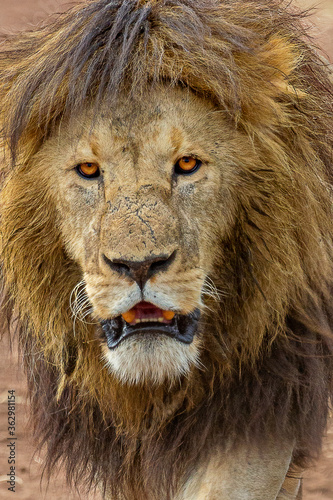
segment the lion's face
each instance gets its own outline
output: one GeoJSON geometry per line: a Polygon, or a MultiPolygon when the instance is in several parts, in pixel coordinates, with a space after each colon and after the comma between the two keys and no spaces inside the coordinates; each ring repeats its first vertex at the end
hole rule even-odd
{"type": "Polygon", "coordinates": [[[47,173],[57,209],[63,242],[67,252],[82,268],[87,298],[79,295],[77,307],[84,314],[90,312],[101,334],[103,355],[111,370],[124,381],[150,380],[159,383],[188,372],[199,359],[201,327],[205,293],[209,293],[209,276],[213,271],[220,240],[233,217],[230,189],[234,182],[230,148],[236,147],[221,112],[216,111],[210,102],[195,96],[186,90],[161,88],[152,92],[130,109],[127,104],[119,104],[115,112],[104,111],[93,123],[91,110],[82,113],[76,128],[67,124],[45,144],[39,155],[40,161],[47,162],[47,173]]]}

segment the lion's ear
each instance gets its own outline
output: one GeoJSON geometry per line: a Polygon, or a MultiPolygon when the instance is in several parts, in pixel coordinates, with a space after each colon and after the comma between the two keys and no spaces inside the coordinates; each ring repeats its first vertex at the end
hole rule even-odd
{"type": "Polygon", "coordinates": [[[286,37],[273,35],[267,41],[252,49],[251,53],[242,53],[236,56],[237,65],[243,72],[241,80],[242,89],[241,96],[241,109],[239,118],[243,125],[247,129],[278,126],[282,124],[286,127],[290,122],[290,115],[287,108],[289,104],[299,103],[306,95],[302,82],[299,77],[299,67],[303,58],[301,47],[286,37]]]}
{"type": "Polygon", "coordinates": [[[264,71],[265,80],[269,82],[277,89],[278,93],[285,94],[299,98],[306,95],[300,88],[296,88],[293,76],[294,70],[300,65],[302,58],[302,54],[299,45],[294,44],[288,39],[274,34],[261,48],[258,54],[260,62],[262,65],[262,71],[264,71]]]}

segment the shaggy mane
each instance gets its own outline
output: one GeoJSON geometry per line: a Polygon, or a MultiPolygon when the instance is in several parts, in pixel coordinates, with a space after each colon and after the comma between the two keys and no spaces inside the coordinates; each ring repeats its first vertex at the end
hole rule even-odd
{"type": "Polygon", "coordinates": [[[6,38],[0,48],[0,123],[4,157],[0,167],[1,195],[0,261],[3,286],[3,318],[16,322],[28,375],[36,437],[47,447],[47,471],[64,460],[69,480],[92,487],[100,480],[104,488],[125,499],[168,498],[191,465],[218,443],[222,448],[227,438],[259,444],[268,433],[296,440],[294,465],[305,466],[319,451],[332,393],[333,341],[332,271],[333,89],[327,69],[306,37],[301,16],[280,0],[89,0],[57,18],[54,22],[38,30],[6,38]],[[97,113],[105,103],[116,107],[119,94],[138,97],[152,86],[159,84],[184,86],[214,102],[232,126],[246,136],[261,160],[258,164],[251,163],[251,150],[240,152],[243,189],[238,195],[238,212],[233,231],[221,244],[220,264],[211,278],[218,289],[226,289],[228,293],[210,306],[213,315],[205,318],[203,372],[194,368],[189,377],[174,385],[155,388],[123,386],[101,366],[99,341],[92,325],[76,324],[75,335],[69,306],[71,292],[82,279],[82,271],[65,252],[58,229],[56,209],[34,163],[34,155],[65,117],[73,117],[87,103],[93,103],[97,113]]]}
{"type": "Polygon", "coordinates": [[[322,99],[331,110],[330,86],[318,58],[303,40],[305,33],[300,21],[301,15],[289,12],[281,0],[249,1],[164,1],[130,1],[89,0],[59,17],[57,21],[41,30],[9,37],[2,47],[0,55],[0,91],[6,136],[10,142],[12,154],[16,154],[19,140],[24,132],[34,129],[40,141],[46,139],[51,125],[66,113],[75,114],[87,100],[95,100],[96,107],[107,99],[112,102],[122,90],[138,94],[154,82],[167,80],[176,84],[181,83],[212,98],[236,120],[248,121],[249,117],[259,123],[267,111],[271,114],[271,99],[275,94],[272,84],[285,82],[292,90],[292,102],[297,104],[299,95],[315,87],[315,96],[322,99]],[[292,72],[296,65],[302,74],[292,72]],[[255,108],[257,117],[251,114],[255,108]],[[255,90],[260,87],[262,95],[255,90]]]}

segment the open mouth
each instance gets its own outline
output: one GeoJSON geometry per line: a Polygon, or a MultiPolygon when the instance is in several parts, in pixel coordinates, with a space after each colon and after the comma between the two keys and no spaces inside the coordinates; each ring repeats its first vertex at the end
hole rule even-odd
{"type": "Polygon", "coordinates": [[[165,311],[148,302],[140,302],[132,309],[115,318],[101,321],[102,328],[106,336],[107,344],[110,349],[114,349],[124,340],[132,336],[149,334],[158,335],[166,335],[186,344],[190,344],[193,340],[194,334],[196,333],[200,316],[200,312],[197,308],[191,313],[187,315],[178,314],[172,311],[165,311]]]}

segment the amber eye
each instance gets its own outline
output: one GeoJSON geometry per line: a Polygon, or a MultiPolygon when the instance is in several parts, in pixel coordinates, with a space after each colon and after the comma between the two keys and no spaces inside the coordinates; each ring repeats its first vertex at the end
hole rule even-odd
{"type": "Polygon", "coordinates": [[[95,178],[99,177],[100,173],[100,170],[98,165],[94,163],[81,163],[76,166],[75,169],[79,175],[83,177],[88,179],[95,178]]]}
{"type": "Polygon", "coordinates": [[[201,166],[202,162],[196,158],[188,156],[183,156],[180,160],[179,159],[175,165],[175,173],[178,174],[186,175],[191,174],[198,170],[201,166]]]}

